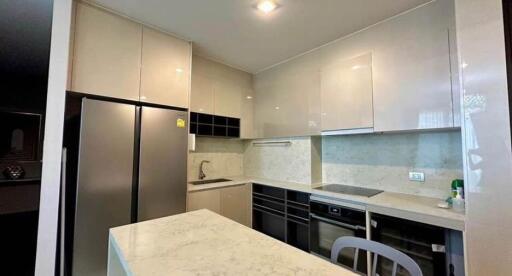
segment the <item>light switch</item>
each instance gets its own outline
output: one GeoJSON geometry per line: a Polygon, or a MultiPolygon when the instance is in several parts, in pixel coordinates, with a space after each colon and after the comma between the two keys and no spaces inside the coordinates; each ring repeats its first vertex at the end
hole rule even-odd
{"type": "Polygon", "coordinates": [[[409,180],[411,181],[424,182],[425,180],[425,178],[424,173],[420,172],[409,172],[409,180]]]}

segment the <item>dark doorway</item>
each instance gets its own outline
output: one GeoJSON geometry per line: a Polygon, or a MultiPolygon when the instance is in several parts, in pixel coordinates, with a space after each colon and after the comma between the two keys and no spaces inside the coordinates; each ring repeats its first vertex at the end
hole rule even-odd
{"type": "Polygon", "coordinates": [[[42,152],[42,141],[46,101],[53,0],[0,0],[0,150],[0,261],[0,275],[34,275],[37,234],[42,152]]]}

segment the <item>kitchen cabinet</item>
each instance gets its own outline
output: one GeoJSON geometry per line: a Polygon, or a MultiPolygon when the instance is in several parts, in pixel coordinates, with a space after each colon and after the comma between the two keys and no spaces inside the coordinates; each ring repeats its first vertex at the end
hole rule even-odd
{"type": "Polygon", "coordinates": [[[309,200],[310,194],[297,191],[289,190],[257,184],[253,184],[253,221],[252,228],[265,234],[287,243],[304,251],[309,252],[309,200]]]}
{"type": "Polygon", "coordinates": [[[191,89],[190,110],[193,112],[199,113],[214,114],[214,98],[213,81],[210,77],[200,74],[196,73],[195,74],[193,70],[191,89]]]}
{"type": "Polygon", "coordinates": [[[454,127],[454,116],[451,74],[449,32],[448,16],[439,13],[432,15],[422,13],[417,16],[400,16],[388,22],[385,26],[380,28],[388,35],[387,39],[381,41],[378,47],[379,51],[374,56],[375,77],[374,82],[374,103],[375,131],[389,131],[434,129],[454,127]]]}
{"type": "Polygon", "coordinates": [[[456,56],[454,32],[448,31],[454,29],[454,7],[452,1],[436,1],[340,39],[293,59],[258,73],[254,77],[255,100],[254,113],[254,125],[255,137],[264,138],[318,135],[320,131],[352,129],[365,129],[376,132],[406,131],[450,128],[459,126],[459,108],[457,81],[456,69],[453,64],[456,56]],[[358,81],[351,85],[360,85],[361,94],[337,93],[349,85],[340,74],[355,66],[359,69],[343,75],[358,81]],[[350,68],[350,61],[357,60],[362,63],[372,65],[365,68],[354,65],[350,68]]]}
{"type": "Polygon", "coordinates": [[[79,2],[76,5],[76,11],[73,57],[71,87],[72,91],[116,98],[139,101],[140,74],[142,26],[141,25],[87,4],[79,2]]]}
{"type": "Polygon", "coordinates": [[[208,209],[219,214],[250,227],[251,221],[251,216],[250,212],[251,208],[250,192],[251,188],[250,184],[244,184],[242,185],[230,186],[221,188],[197,191],[188,193],[188,206],[187,211],[192,211],[202,209],[208,209]]]}
{"type": "Polygon", "coordinates": [[[217,81],[213,83],[214,114],[216,115],[223,116],[241,118],[241,109],[243,89],[238,85],[231,82],[227,82],[217,81]]]}
{"type": "Polygon", "coordinates": [[[252,138],[253,134],[253,108],[252,75],[247,73],[213,61],[197,56],[193,56],[192,64],[192,84],[190,108],[192,112],[222,116],[240,119],[240,138],[252,138]]]}
{"type": "Polygon", "coordinates": [[[190,116],[189,133],[194,134],[199,136],[210,137],[219,137],[240,138],[240,119],[238,118],[219,116],[201,113],[190,112],[190,116]]]}
{"type": "Polygon", "coordinates": [[[254,96],[255,100],[254,107],[254,136],[257,138],[265,138],[299,136],[320,135],[320,84],[319,59],[318,54],[309,54],[304,57],[297,60],[291,61],[289,65],[283,68],[277,67],[260,73],[255,76],[254,88],[254,96]]]}
{"type": "Polygon", "coordinates": [[[251,190],[251,184],[243,184],[245,185],[232,186],[224,188],[220,190],[220,214],[224,216],[240,223],[247,226],[251,226],[251,200],[250,196],[251,190]]]}
{"type": "Polygon", "coordinates": [[[373,101],[372,64],[371,53],[353,58],[337,62],[321,69],[321,116],[322,131],[373,128],[373,101]]]}
{"type": "Polygon", "coordinates": [[[185,108],[189,107],[190,76],[191,60],[191,47],[190,43],[171,36],[153,29],[147,27],[143,27],[142,38],[142,56],[140,78],[141,76],[140,95],[140,101],[145,102],[170,106],[185,108]]]}
{"type": "Polygon", "coordinates": [[[192,211],[202,209],[208,209],[219,214],[221,213],[220,204],[220,189],[212,189],[208,190],[204,190],[195,192],[189,192],[188,195],[187,207],[187,211],[192,211]]]}
{"type": "MultiPolygon", "coordinates": [[[[426,224],[378,214],[371,213],[371,240],[373,240],[390,246],[402,252],[412,258],[420,267],[424,276],[435,275],[448,275],[447,268],[451,275],[465,275],[464,268],[464,262],[462,232],[426,224]]],[[[387,275],[391,273],[393,264],[386,260],[381,260],[377,267],[377,273],[381,275],[387,275]]],[[[399,271],[398,275],[403,274],[399,271]]]]}

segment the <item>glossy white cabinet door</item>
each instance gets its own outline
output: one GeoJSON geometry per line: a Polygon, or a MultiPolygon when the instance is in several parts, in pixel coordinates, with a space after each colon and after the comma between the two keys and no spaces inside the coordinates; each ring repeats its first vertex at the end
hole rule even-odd
{"type": "Polygon", "coordinates": [[[189,102],[191,59],[191,47],[190,43],[144,26],[143,31],[142,62],[140,96],[140,101],[145,102],[184,108],[189,108],[189,102]]]}
{"type": "Polygon", "coordinates": [[[78,2],[76,9],[75,35],[73,43],[74,50],[71,91],[139,101],[140,71],[142,26],[136,23],[83,3],[78,2]]]}
{"type": "Polygon", "coordinates": [[[321,89],[322,131],[350,129],[373,128],[373,104],[372,95],[373,91],[372,78],[372,63],[371,54],[367,54],[347,60],[344,60],[321,69],[321,89]]]}
{"type": "Polygon", "coordinates": [[[266,71],[255,76],[255,104],[254,109],[255,135],[259,138],[302,136],[316,135],[320,134],[320,85],[319,60],[317,53],[303,57],[284,66],[266,71]]]}
{"type": "Polygon", "coordinates": [[[379,46],[379,53],[374,55],[374,125],[375,131],[389,131],[444,128],[453,127],[452,86],[450,68],[450,57],[448,33],[448,25],[438,23],[437,17],[428,17],[422,15],[417,17],[403,16],[388,22],[386,27],[394,31],[386,33],[389,37],[379,46]]]}
{"type": "Polygon", "coordinates": [[[214,113],[214,97],[213,82],[210,77],[197,73],[193,72],[192,81],[190,109],[192,112],[212,114],[214,113]]]}
{"type": "Polygon", "coordinates": [[[240,134],[240,138],[247,139],[254,138],[255,134],[254,133],[254,94],[253,89],[249,88],[243,90],[241,109],[241,119],[240,134]]]}
{"type": "Polygon", "coordinates": [[[219,80],[215,80],[213,84],[214,96],[214,115],[225,116],[230,117],[241,118],[241,106],[242,100],[243,88],[236,84],[236,83],[219,80]]]}

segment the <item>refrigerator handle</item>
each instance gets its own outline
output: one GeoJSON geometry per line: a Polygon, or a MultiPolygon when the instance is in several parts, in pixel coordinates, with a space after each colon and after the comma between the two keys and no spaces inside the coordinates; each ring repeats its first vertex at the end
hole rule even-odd
{"type": "Polygon", "coordinates": [[[60,261],[60,270],[59,275],[64,276],[65,272],[65,227],[66,223],[65,219],[66,211],[65,213],[66,201],[66,183],[67,161],[67,148],[63,147],[62,151],[61,164],[61,185],[60,200],[61,200],[60,211],[60,257],[59,255],[60,261]]]}

